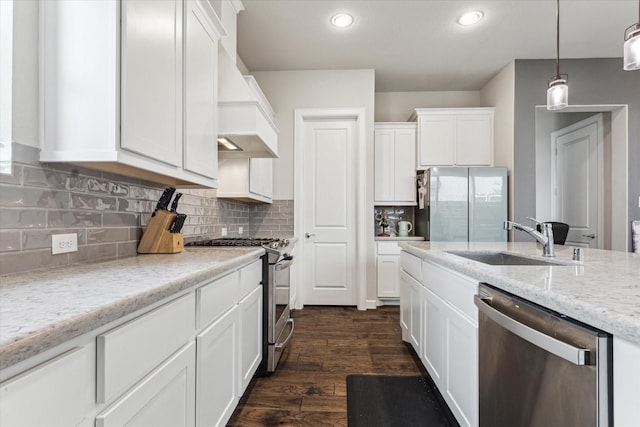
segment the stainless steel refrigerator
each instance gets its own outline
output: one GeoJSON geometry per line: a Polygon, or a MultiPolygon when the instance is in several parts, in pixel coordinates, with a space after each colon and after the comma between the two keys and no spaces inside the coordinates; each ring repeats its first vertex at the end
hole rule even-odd
{"type": "Polygon", "coordinates": [[[427,240],[437,241],[507,241],[507,232],[503,228],[503,222],[507,220],[508,198],[506,167],[434,167],[417,173],[418,205],[415,209],[415,235],[422,236],[427,240]]]}

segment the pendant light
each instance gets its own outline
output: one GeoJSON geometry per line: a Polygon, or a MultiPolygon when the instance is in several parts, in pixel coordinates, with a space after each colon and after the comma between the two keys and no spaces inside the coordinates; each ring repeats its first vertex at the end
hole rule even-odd
{"type": "Polygon", "coordinates": [[[624,45],[624,70],[640,70],[640,0],[639,0],[638,9],[639,13],[638,22],[625,30],[624,37],[625,42],[624,45]]]}
{"type": "Polygon", "coordinates": [[[557,0],[556,7],[556,75],[549,80],[547,94],[547,110],[557,110],[562,109],[568,106],[568,74],[560,74],[559,65],[559,33],[560,27],[559,22],[559,0],[557,0]]]}

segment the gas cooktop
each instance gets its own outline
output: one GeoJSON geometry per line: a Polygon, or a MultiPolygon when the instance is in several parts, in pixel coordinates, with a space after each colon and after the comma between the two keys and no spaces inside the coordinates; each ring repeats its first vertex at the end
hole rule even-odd
{"type": "Polygon", "coordinates": [[[267,237],[263,238],[258,237],[254,238],[221,238],[204,240],[187,243],[185,246],[262,246],[280,242],[280,238],[267,237]]]}

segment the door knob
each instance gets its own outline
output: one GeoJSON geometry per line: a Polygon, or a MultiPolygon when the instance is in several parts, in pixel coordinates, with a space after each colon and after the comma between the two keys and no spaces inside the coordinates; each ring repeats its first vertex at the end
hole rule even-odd
{"type": "Polygon", "coordinates": [[[587,235],[583,234],[582,237],[586,237],[589,238],[594,239],[596,238],[596,234],[589,234],[587,235]]]}
{"type": "Polygon", "coordinates": [[[305,233],[305,237],[308,239],[313,236],[315,236],[315,234],[305,233]]]}

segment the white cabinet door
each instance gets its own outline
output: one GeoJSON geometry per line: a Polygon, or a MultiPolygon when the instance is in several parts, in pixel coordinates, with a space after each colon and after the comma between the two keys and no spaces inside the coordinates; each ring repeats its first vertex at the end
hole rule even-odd
{"type": "Polygon", "coordinates": [[[399,281],[400,305],[400,324],[402,331],[402,339],[406,342],[410,342],[411,301],[410,298],[410,285],[406,273],[402,272],[401,271],[399,281]]]}
{"type": "Polygon", "coordinates": [[[218,164],[219,168],[219,185],[217,195],[218,198],[227,198],[255,202],[271,203],[273,191],[273,175],[272,177],[273,160],[265,158],[228,158],[220,160],[218,164]]]}
{"type": "Polygon", "coordinates": [[[374,145],[374,200],[376,204],[394,204],[411,205],[416,203],[415,184],[415,149],[416,133],[414,123],[380,123],[376,125],[374,145]]]}
{"type": "Polygon", "coordinates": [[[273,160],[266,158],[251,158],[249,161],[249,192],[258,196],[262,196],[271,199],[272,197],[272,168],[273,160]]]}
{"type": "Polygon", "coordinates": [[[449,114],[439,114],[437,115],[427,115],[418,117],[418,142],[419,164],[418,168],[422,169],[429,166],[448,165],[455,165],[455,115],[449,114]]]}
{"type": "Polygon", "coordinates": [[[395,186],[394,179],[394,169],[395,161],[394,150],[395,130],[387,128],[385,129],[376,129],[374,138],[374,198],[375,202],[393,201],[395,196],[394,191],[395,186]]]}
{"type": "Polygon", "coordinates": [[[218,159],[217,144],[217,76],[218,41],[213,26],[205,8],[211,7],[196,0],[187,0],[185,4],[184,31],[184,68],[185,72],[184,87],[184,169],[213,179],[217,178],[218,159]]]}
{"type": "Polygon", "coordinates": [[[197,336],[197,374],[196,385],[197,407],[196,423],[198,427],[211,426],[224,426],[231,416],[239,400],[238,385],[239,353],[238,355],[239,322],[237,305],[197,336]]]}
{"type": "Polygon", "coordinates": [[[192,342],[179,351],[107,409],[96,417],[96,427],[113,427],[137,425],[141,426],[168,427],[195,426],[195,343],[192,342]]]}
{"type": "Polygon", "coordinates": [[[416,165],[415,158],[416,134],[415,129],[399,129],[395,131],[394,185],[394,200],[399,203],[416,204],[416,165]]]}
{"type": "Polygon", "coordinates": [[[448,405],[462,426],[478,426],[478,351],[477,326],[446,303],[445,307],[446,315],[446,367],[447,371],[445,376],[446,382],[443,392],[448,405]]]}
{"type": "Polygon", "coordinates": [[[0,426],[61,426],[93,426],[95,395],[95,346],[88,346],[72,350],[17,377],[0,384],[0,426]]]}
{"type": "Polygon", "coordinates": [[[410,323],[409,327],[410,333],[410,342],[417,354],[421,354],[422,331],[423,298],[423,290],[422,285],[409,276],[408,280],[410,285],[409,294],[410,292],[410,323]]]}
{"type": "Polygon", "coordinates": [[[250,294],[240,301],[239,305],[240,329],[240,374],[238,396],[242,396],[258,367],[262,359],[262,287],[258,285],[250,294]]]}
{"type": "Polygon", "coordinates": [[[636,425],[640,419],[640,393],[638,393],[638,384],[640,384],[640,369],[638,362],[640,359],[640,346],[635,343],[630,342],[614,335],[613,340],[613,393],[614,397],[613,402],[614,419],[617,426],[632,426],[636,425]]]}
{"type": "Polygon", "coordinates": [[[420,354],[420,358],[427,370],[438,387],[442,390],[443,378],[445,373],[446,359],[446,312],[444,308],[444,302],[428,289],[425,289],[424,296],[424,341],[423,350],[420,354]]]}
{"type": "Polygon", "coordinates": [[[400,255],[377,255],[377,296],[380,298],[399,298],[399,273],[400,255]]]}
{"type": "Polygon", "coordinates": [[[466,166],[491,166],[493,157],[493,115],[483,114],[467,114],[456,117],[456,164],[466,166]]]}
{"type": "Polygon", "coordinates": [[[182,164],[182,1],[167,1],[130,0],[122,3],[121,76],[121,147],[163,162],[178,166],[182,164]]]}

